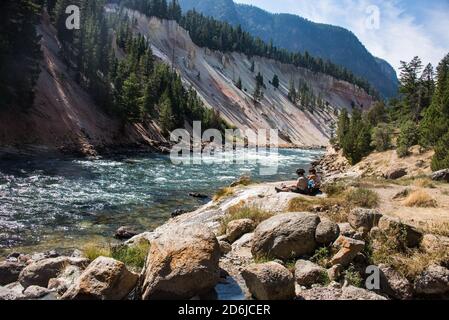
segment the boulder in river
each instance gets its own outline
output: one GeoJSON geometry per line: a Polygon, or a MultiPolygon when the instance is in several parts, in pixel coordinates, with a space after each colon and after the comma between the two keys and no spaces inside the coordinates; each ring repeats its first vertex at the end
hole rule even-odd
{"type": "Polygon", "coordinates": [[[132,238],[137,235],[138,235],[138,233],[130,227],[123,226],[119,228],[118,228],[114,236],[116,239],[123,240],[128,240],[132,238]]]}
{"type": "Polygon", "coordinates": [[[203,199],[207,199],[210,197],[207,195],[195,192],[191,192],[190,194],[189,192],[189,196],[194,198],[203,199]]]}
{"type": "Polygon", "coordinates": [[[219,260],[220,258],[220,247],[217,239],[214,233],[208,227],[201,225],[190,225],[186,226],[181,226],[170,230],[151,242],[150,251],[147,260],[146,267],[143,271],[142,299],[146,300],[185,299],[189,299],[207,292],[214,288],[220,278],[219,260]]]}
{"type": "Polygon", "coordinates": [[[182,209],[178,209],[174,210],[171,214],[171,217],[174,218],[182,215],[186,213],[187,213],[187,211],[182,209]]]}
{"type": "Polygon", "coordinates": [[[320,218],[316,214],[301,213],[289,213],[276,215],[261,223],[255,230],[252,245],[252,253],[254,257],[261,257],[286,259],[296,258],[305,255],[310,255],[315,251],[317,244],[315,237],[316,228],[320,222],[320,218]]]}

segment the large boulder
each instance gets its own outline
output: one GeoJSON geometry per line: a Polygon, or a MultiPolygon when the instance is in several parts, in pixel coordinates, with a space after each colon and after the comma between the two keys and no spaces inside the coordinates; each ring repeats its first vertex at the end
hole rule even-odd
{"type": "Polygon", "coordinates": [[[18,262],[5,261],[0,263],[0,286],[1,286],[15,282],[18,278],[21,271],[25,268],[25,264],[18,262]]]}
{"type": "Polygon", "coordinates": [[[330,262],[331,265],[336,265],[338,264],[342,266],[346,266],[350,264],[355,257],[364,249],[365,245],[364,241],[357,240],[343,236],[341,236],[334,242],[333,247],[339,250],[331,259],[330,262]]]}
{"type": "Polygon", "coordinates": [[[58,257],[56,258],[48,258],[37,261],[30,264],[22,270],[19,276],[19,281],[24,288],[34,285],[42,287],[47,287],[48,283],[51,278],[56,278],[63,270],[63,269],[69,265],[73,265],[77,266],[81,268],[85,268],[89,264],[89,260],[85,258],[65,257],[58,257]]]}
{"type": "Polygon", "coordinates": [[[318,225],[315,232],[315,239],[318,244],[324,245],[328,245],[332,243],[339,237],[340,231],[339,227],[336,223],[326,219],[327,220],[322,220],[318,225]]]}
{"type": "Polygon", "coordinates": [[[229,222],[226,229],[226,237],[230,243],[232,243],[238,239],[244,234],[252,232],[255,228],[255,223],[253,220],[249,219],[241,219],[237,220],[234,220],[229,222]]]}
{"type": "Polygon", "coordinates": [[[299,257],[305,255],[311,255],[315,250],[317,246],[315,238],[316,229],[321,220],[317,215],[308,213],[288,213],[277,215],[261,223],[256,229],[254,233],[254,237],[252,247],[252,252],[253,256],[284,259],[289,259],[299,257]]]}
{"type": "Polygon", "coordinates": [[[298,260],[295,265],[295,279],[298,284],[302,286],[309,287],[315,284],[322,284],[327,276],[327,270],[317,265],[310,261],[306,260],[298,260]]]}
{"type": "Polygon", "coordinates": [[[122,240],[128,240],[138,235],[138,233],[130,227],[124,226],[122,226],[116,230],[114,237],[117,239],[122,240]]]}
{"type": "Polygon", "coordinates": [[[382,216],[383,215],[376,210],[360,208],[356,208],[351,210],[348,216],[348,221],[353,229],[363,232],[365,234],[369,232],[372,228],[377,226],[379,221],[382,216]]]}
{"type": "Polygon", "coordinates": [[[131,291],[136,287],[139,277],[138,275],[131,272],[127,269],[124,263],[107,257],[98,257],[89,265],[75,282],[65,293],[62,297],[63,300],[122,300],[128,297],[131,291]]]}
{"type": "Polygon", "coordinates": [[[386,265],[379,265],[380,277],[380,289],[382,293],[384,293],[393,298],[401,300],[409,300],[413,298],[413,285],[404,277],[398,272],[392,268],[386,265]]]}
{"type": "Polygon", "coordinates": [[[437,171],[432,173],[431,176],[432,180],[437,181],[448,182],[449,184],[449,169],[442,169],[444,170],[437,171]]]}
{"type": "Polygon", "coordinates": [[[380,230],[388,235],[404,237],[405,245],[410,248],[416,247],[420,245],[423,235],[419,230],[412,226],[408,224],[401,222],[399,218],[392,217],[386,216],[382,216],[379,221],[378,226],[380,230]]]}
{"type": "Polygon", "coordinates": [[[295,298],[295,291],[294,278],[290,271],[280,264],[275,262],[270,262],[262,264],[252,264],[243,270],[242,275],[249,290],[253,297],[259,300],[289,300],[295,298]]]}
{"type": "Polygon", "coordinates": [[[415,279],[414,287],[415,291],[419,294],[432,295],[441,295],[449,292],[449,270],[441,266],[433,265],[428,267],[424,272],[415,279]]]}
{"type": "Polygon", "coordinates": [[[151,242],[151,246],[143,276],[142,298],[146,300],[177,299],[189,299],[209,291],[214,288],[220,278],[219,262],[220,256],[220,247],[215,235],[210,229],[202,225],[191,225],[173,229],[151,242]]]}
{"type": "Polygon", "coordinates": [[[407,175],[407,170],[404,168],[393,168],[384,173],[384,178],[392,180],[395,180],[403,177],[407,175]]]}

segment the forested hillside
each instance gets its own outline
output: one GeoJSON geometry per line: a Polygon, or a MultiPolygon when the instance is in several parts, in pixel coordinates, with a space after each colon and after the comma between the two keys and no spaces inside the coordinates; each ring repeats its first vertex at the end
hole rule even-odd
{"type": "Polygon", "coordinates": [[[38,1],[27,0],[25,1],[2,1],[0,4],[0,102],[0,110],[8,108],[28,108],[32,103],[34,94],[33,89],[39,75],[39,62],[42,57],[39,44],[40,38],[37,34],[35,27],[39,20],[41,5],[38,1]]]}
{"type": "Polygon", "coordinates": [[[350,118],[345,110],[339,117],[337,134],[336,145],[342,148],[344,154],[353,164],[358,162],[372,151],[384,151],[395,147],[399,157],[407,157],[412,146],[419,145],[424,149],[435,149],[435,154],[432,160],[432,171],[449,168],[449,54],[439,64],[435,71],[434,67],[430,64],[424,66],[420,57],[415,57],[411,62],[402,62],[400,79],[399,98],[390,100],[386,105],[378,103],[368,112],[364,114],[356,108],[350,118]]]}
{"type": "Polygon", "coordinates": [[[274,45],[295,52],[308,53],[313,56],[328,59],[334,63],[347,68],[360,77],[367,79],[385,97],[395,96],[398,82],[395,71],[389,64],[382,60],[373,57],[353,33],[343,28],[312,22],[295,15],[287,14],[273,14],[253,6],[236,4],[231,0],[179,0],[184,12],[195,9],[207,16],[211,16],[217,19],[228,22],[235,26],[240,25],[243,30],[268,42],[272,41],[274,45]]]}
{"type": "Polygon", "coordinates": [[[306,54],[292,53],[268,44],[237,27],[212,19],[193,11],[183,15],[177,1],[153,0],[127,0],[117,1],[95,0],[59,0],[35,1],[23,0],[2,2],[3,25],[7,33],[2,33],[1,60],[2,74],[0,89],[3,93],[0,138],[2,149],[15,148],[23,145],[40,146],[90,154],[95,154],[95,150],[108,149],[119,143],[122,147],[165,143],[171,130],[183,127],[189,128],[194,120],[201,121],[204,129],[215,128],[222,130],[226,127],[280,129],[281,143],[312,146],[325,145],[330,136],[336,108],[369,107],[373,100],[371,88],[367,82],[356,77],[349,71],[327,61],[306,54]],[[81,30],[68,30],[65,24],[68,14],[64,11],[72,3],[81,8],[81,30]],[[21,24],[22,38],[12,36],[17,25],[21,24]],[[138,17],[137,11],[145,14],[138,17]]]}
{"type": "Polygon", "coordinates": [[[376,94],[375,90],[365,79],[356,76],[350,71],[331,62],[331,61],[313,57],[308,53],[291,52],[285,49],[277,47],[272,43],[264,42],[261,38],[255,37],[245,31],[239,26],[235,27],[229,24],[204,15],[193,10],[189,11],[183,15],[169,13],[179,7],[177,0],[161,6],[159,0],[122,0],[117,2],[129,8],[135,9],[148,16],[172,19],[176,20],[184,29],[188,30],[193,41],[199,46],[221,51],[228,52],[236,51],[251,56],[258,56],[265,57],[282,62],[309,69],[315,72],[320,72],[357,85],[374,95],[376,94]]]}

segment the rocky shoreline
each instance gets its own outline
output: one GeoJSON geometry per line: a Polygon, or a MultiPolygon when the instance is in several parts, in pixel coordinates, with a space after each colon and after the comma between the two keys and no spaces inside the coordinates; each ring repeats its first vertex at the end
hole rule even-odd
{"type": "MultiPolygon", "coordinates": [[[[370,266],[369,254],[382,238],[400,229],[405,238],[404,246],[429,251],[448,248],[448,238],[427,234],[416,228],[373,209],[352,208],[345,223],[338,223],[329,218],[329,211],[340,209],[314,206],[306,212],[295,212],[291,207],[292,200],[312,201],[312,198],[290,193],[275,193],[275,182],[248,186],[236,183],[232,188],[232,194],[212,201],[195,211],[179,215],[153,231],[136,235],[122,244],[127,248],[136,248],[143,243],[149,243],[145,265],[141,270],[136,270],[113,258],[102,256],[89,260],[79,249],[65,257],[53,252],[30,255],[15,253],[8,256],[7,260],[0,263],[0,300],[56,299],[69,300],[85,299],[106,300],[139,299],[217,299],[217,290],[234,291],[239,298],[269,300],[375,300],[447,297],[449,292],[449,270],[443,265],[430,265],[414,279],[410,280],[388,265],[375,265],[380,274],[380,286],[374,290],[365,289],[365,278],[353,280],[354,274],[366,274],[366,268],[370,266]]],[[[314,165],[328,173],[331,162],[335,165],[335,155],[328,155],[314,165]]],[[[347,168],[333,167],[328,179],[343,173],[347,168]]]]}

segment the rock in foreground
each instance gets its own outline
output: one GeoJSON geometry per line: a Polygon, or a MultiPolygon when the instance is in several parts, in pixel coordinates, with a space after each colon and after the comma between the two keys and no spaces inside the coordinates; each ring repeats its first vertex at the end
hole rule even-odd
{"type": "Polygon", "coordinates": [[[181,227],[169,231],[156,240],[152,241],[146,268],[143,272],[143,277],[142,298],[146,300],[154,300],[189,299],[209,291],[218,283],[220,274],[219,267],[220,249],[219,244],[213,232],[206,227],[198,225],[193,226],[181,227]]]}
{"type": "Polygon", "coordinates": [[[277,215],[261,223],[255,230],[252,248],[252,252],[253,256],[283,259],[287,259],[299,257],[303,255],[309,255],[313,253],[317,246],[315,238],[315,234],[317,227],[320,222],[320,218],[317,215],[308,213],[288,213],[277,215]]]}
{"type": "Polygon", "coordinates": [[[278,263],[274,262],[269,262],[262,264],[253,264],[247,267],[242,273],[244,279],[249,290],[254,297],[259,300],[292,300],[295,296],[295,291],[294,278],[290,271],[278,263]]]}
{"type": "Polygon", "coordinates": [[[26,267],[22,270],[19,276],[19,281],[25,289],[30,286],[34,285],[47,288],[50,278],[57,278],[59,274],[63,271],[66,266],[73,265],[81,268],[85,268],[89,264],[89,260],[84,258],[64,257],[58,257],[56,258],[49,258],[37,261],[32,263],[26,267]]]}
{"type": "Polygon", "coordinates": [[[415,290],[418,294],[435,295],[441,295],[449,292],[449,270],[443,267],[435,265],[432,265],[419,276],[415,281],[415,290]]]}
{"type": "Polygon", "coordinates": [[[377,226],[382,215],[382,214],[377,211],[378,210],[360,208],[356,208],[351,210],[348,216],[348,222],[350,223],[351,227],[355,229],[364,233],[369,233],[372,228],[377,226]]]}
{"type": "Polygon", "coordinates": [[[326,278],[327,274],[327,270],[317,265],[312,262],[305,260],[298,260],[295,265],[295,279],[298,284],[302,286],[309,287],[315,284],[323,283],[326,278]]]}
{"type": "Polygon", "coordinates": [[[136,287],[138,279],[138,275],[129,271],[123,263],[111,258],[99,257],[92,262],[70,288],[66,292],[61,298],[65,300],[122,300],[126,298],[132,290],[136,287]]]}

